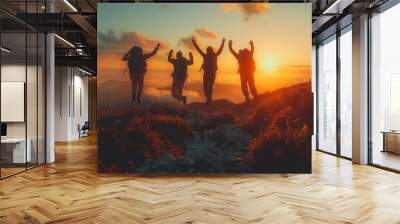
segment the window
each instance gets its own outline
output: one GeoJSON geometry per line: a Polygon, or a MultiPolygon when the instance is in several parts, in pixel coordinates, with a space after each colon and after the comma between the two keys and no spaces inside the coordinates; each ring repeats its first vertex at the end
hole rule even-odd
{"type": "Polygon", "coordinates": [[[340,154],[345,157],[352,158],[352,37],[351,26],[342,31],[340,38],[340,145],[340,154]]]}
{"type": "Polygon", "coordinates": [[[336,153],[336,131],[336,76],[337,78],[336,69],[336,36],[333,36],[324,43],[320,44],[318,50],[318,106],[318,149],[332,153],[336,153]]]}
{"type": "Polygon", "coordinates": [[[319,44],[317,57],[318,71],[317,78],[318,80],[317,85],[317,107],[318,111],[317,132],[317,144],[319,150],[350,159],[352,156],[352,26],[348,25],[336,34],[319,44]]]}
{"type": "Polygon", "coordinates": [[[399,61],[400,43],[400,32],[397,27],[400,20],[400,4],[399,4],[381,13],[373,15],[371,19],[371,69],[371,80],[370,117],[371,123],[370,128],[370,135],[372,143],[371,147],[370,156],[371,162],[376,165],[396,170],[400,170],[400,103],[400,65],[399,61]]]}

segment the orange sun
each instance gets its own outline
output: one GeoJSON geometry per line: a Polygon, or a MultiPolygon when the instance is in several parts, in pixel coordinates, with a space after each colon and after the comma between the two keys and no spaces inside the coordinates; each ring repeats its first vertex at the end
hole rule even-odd
{"type": "Polygon", "coordinates": [[[277,57],[272,55],[266,55],[268,56],[264,56],[261,61],[261,67],[264,71],[269,72],[271,72],[277,69],[280,65],[279,61],[277,57]]]}

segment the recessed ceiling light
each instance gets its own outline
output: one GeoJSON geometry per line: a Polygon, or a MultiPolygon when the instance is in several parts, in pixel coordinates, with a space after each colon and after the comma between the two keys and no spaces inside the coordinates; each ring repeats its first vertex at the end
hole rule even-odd
{"type": "Polygon", "coordinates": [[[74,12],[78,12],[78,10],[67,0],[63,0],[65,4],[67,4],[74,12]]]}
{"type": "Polygon", "coordinates": [[[63,42],[73,48],[75,48],[75,45],[74,45],[70,42],[60,36],[56,34],[53,35],[63,42]]]}
{"type": "Polygon", "coordinates": [[[4,47],[1,47],[1,49],[0,47],[1,51],[3,51],[7,53],[10,53],[12,51],[4,47]]]}
{"type": "Polygon", "coordinates": [[[78,67],[78,71],[79,70],[84,73],[90,76],[94,75],[93,74],[85,70],[78,67]]]}
{"type": "Polygon", "coordinates": [[[330,11],[336,7],[337,7],[337,6],[341,1],[342,0],[337,0],[332,4],[325,10],[324,11],[322,14],[326,14],[331,13],[330,11]]]}

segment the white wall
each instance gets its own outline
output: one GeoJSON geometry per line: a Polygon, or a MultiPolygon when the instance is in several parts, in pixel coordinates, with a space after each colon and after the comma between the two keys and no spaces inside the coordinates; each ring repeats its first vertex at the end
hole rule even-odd
{"type": "MultiPolygon", "coordinates": [[[[7,138],[25,138],[26,135],[29,140],[32,153],[32,161],[35,162],[37,157],[40,163],[44,163],[44,150],[45,145],[44,138],[45,133],[44,128],[45,123],[44,118],[44,88],[43,77],[44,75],[40,66],[38,67],[28,65],[26,68],[25,64],[3,64],[1,67],[1,82],[24,82],[26,85],[26,105],[22,109],[22,113],[26,113],[27,117],[26,121],[20,122],[7,122],[7,138]]],[[[3,107],[1,110],[9,110],[10,108],[3,107]]],[[[1,97],[7,97],[6,95],[1,97]]]]}
{"type": "Polygon", "coordinates": [[[56,67],[55,98],[55,141],[68,141],[79,138],[78,125],[83,125],[85,121],[88,121],[88,78],[81,72],[78,69],[70,67],[56,67]]]}
{"type": "Polygon", "coordinates": [[[69,94],[68,96],[70,80],[69,73],[69,68],[65,67],[56,67],[55,70],[55,114],[54,112],[55,118],[55,141],[68,141],[69,126],[68,122],[69,112],[69,94]]]}
{"type": "MultiPolygon", "coordinates": [[[[36,86],[36,80],[32,80],[30,77],[30,74],[36,74],[36,67],[32,66],[25,67],[25,65],[11,64],[6,64],[1,66],[1,82],[26,82],[25,78],[26,74],[26,70],[27,68],[29,82],[29,86],[36,86]]],[[[7,133],[8,137],[25,137],[25,122],[7,122],[7,133]]],[[[27,88],[27,106],[34,107],[36,108],[36,88],[27,88]]],[[[36,113],[27,113],[28,122],[34,121],[36,125],[36,113]]],[[[29,124],[28,124],[28,128],[34,126],[29,124]]],[[[2,110],[6,110],[8,108],[1,108],[2,110]]],[[[28,129],[28,137],[30,133],[28,129]]],[[[32,110],[27,111],[31,112],[32,110]]],[[[33,128],[36,129],[36,126],[33,128]]]]}
{"type": "MultiPolygon", "coordinates": [[[[25,64],[23,65],[13,64],[15,65],[2,65],[1,68],[1,81],[14,81],[25,82],[26,69],[25,64]]],[[[25,123],[23,122],[14,122],[10,123],[7,123],[7,137],[25,137],[25,123]]],[[[6,110],[6,108],[1,108],[1,110],[6,110]]]]}
{"type": "Polygon", "coordinates": [[[74,139],[79,137],[78,125],[82,126],[88,119],[88,78],[83,76],[78,70],[74,69],[73,73],[73,80],[71,88],[71,101],[70,109],[71,111],[70,128],[71,126],[69,135],[74,139]]]}

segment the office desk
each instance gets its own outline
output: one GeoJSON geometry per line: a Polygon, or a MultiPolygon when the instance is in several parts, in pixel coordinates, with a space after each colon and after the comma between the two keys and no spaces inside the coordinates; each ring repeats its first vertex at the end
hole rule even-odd
{"type": "Polygon", "coordinates": [[[8,163],[20,163],[31,162],[31,143],[32,145],[31,139],[28,138],[25,143],[25,139],[26,138],[8,138],[4,139],[1,139],[1,153],[2,159],[3,159],[8,163]],[[25,152],[25,145],[27,145],[26,150],[25,152]],[[26,144],[27,141],[28,144],[26,144]]]}
{"type": "Polygon", "coordinates": [[[382,131],[383,137],[383,148],[382,152],[390,152],[398,154],[400,154],[400,132],[398,131],[384,131],[383,133],[382,131]]]}

